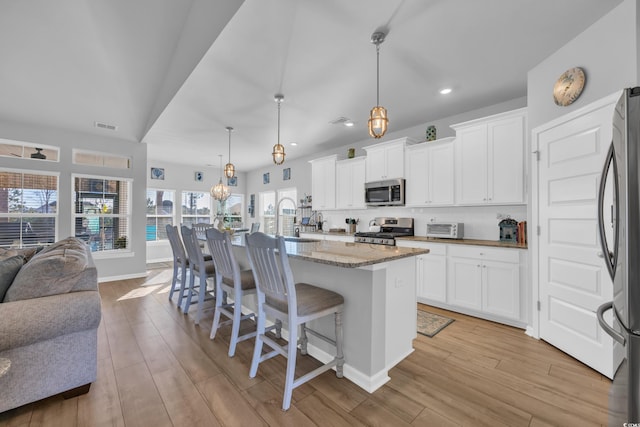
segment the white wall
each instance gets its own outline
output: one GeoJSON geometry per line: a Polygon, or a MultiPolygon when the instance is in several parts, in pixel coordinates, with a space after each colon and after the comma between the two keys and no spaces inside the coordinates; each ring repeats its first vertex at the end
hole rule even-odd
{"type": "Polygon", "coordinates": [[[0,129],[2,129],[2,138],[19,141],[60,147],[60,162],[47,162],[24,159],[0,158],[0,168],[47,171],[59,173],[58,209],[58,219],[57,240],[73,235],[75,231],[72,216],[74,205],[72,198],[73,190],[72,173],[114,177],[120,177],[133,179],[131,199],[133,215],[131,225],[132,235],[129,243],[132,252],[129,256],[113,258],[99,258],[104,254],[96,255],[95,260],[98,271],[99,279],[119,277],[123,278],[143,275],[145,271],[146,246],[145,241],[145,202],[146,182],[145,178],[146,164],[146,145],[111,137],[77,133],[58,129],[0,121],[0,129]],[[73,165],[72,160],[72,148],[77,148],[132,157],[132,169],[97,168],[92,166],[73,165]],[[135,230],[142,230],[138,234],[135,230]]]}
{"type": "MultiPolygon", "coordinates": [[[[525,97],[431,121],[409,128],[390,132],[382,140],[374,140],[369,137],[366,129],[354,129],[363,134],[363,139],[356,143],[293,160],[288,160],[281,166],[273,165],[252,171],[247,173],[247,199],[249,194],[256,194],[256,204],[260,192],[282,188],[297,187],[299,200],[305,193],[311,194],[311,169],[309,160],[337,153],[339,159],[347,158],[347,150],[352,147],[356,149],[355,156],[366,156],[363,147],[376,143],[403,137],[408,137],[418,140],[424,140],[426,127],[432,124],[436,126],[438,138],[455,136],[455,132],[448,126],[455,124],[527,106],[525,97]],[[291,181],[282,181],[282,169],[286,167],[291,167],[291,181]],[[270,173],[270,185],[263,184],[263,175],[266,171],[270,173]]],[[[426,231],[426,222],[433,218],[437,221],[454,221],[465,222],[465,237],[481,239],[498,240],[499,235],[497,214],[507,214],[519,221],[526,219],[526,209],[524,205],[513,207],[474,207],[426,208],[415,209],[394,207],[380,208],[372,208],[354,211],[328,211],[322,212],[324,220],[328,220],[329,227],[346,227],[345,218],[352,217],[361,219],[357,231],[365,231],[369,220],[378,216],[411,217],[415,219],[416,235],[424,235],[426,231]]],[[[266,158],[271,153],[265,153],[266,158]]]]}
{"type": "MultiPolygon", "coordinates": [[[[176,163],[171,163],[156,161],[150,158],[147,162],[146,173],[146,184],[149,189],[155,189],[174,190],[176,195],[175,207],[179,210],[181,205],[180,200],[181,193],[184,191],[195,191],[208,193],[211,187],[218,183],[221,175],[219,167],[199,167],[176,163]],[[165,172],[165,180],[150,179],[150,167],[155,167],[164,168],[165,172]],[[202,182],[196,182],[195,177],[195,171],[203,172],[204,176],[202,182]]],[[[172,252],[168,241],[147,242],[147,247],[146,262],[155,262],[172,260],[172,252]]],[[[236,173],[237,177],[237,187],[230,187],[232,193],[246,194],[246,174],[242,173],[236,173]]],[[[243,214],[245,218],[245,224],[247,224],[247,208],[248,199],[245,195],[245,206],[243,214]]],[[[180,211],[175,211],[174,216],[175,224],[178,225],[180,211]]],[[[218,206],[214,204],[211,209],[215,210],[218,206]]],[[[226,178],[223,177],[223,181],[226,185],[226,178]]]]}
{"type": "Polygon", "coordinates": [[[635,86],[640,81],[638,63],[638,9],[636,0],[626,0],[567,44],[563,46],[535,67],[529,71],[527,84],[529,128],[531,129],[613,93],[627,87],[635,86]],[[580,98],[568,107],[555,106],[552,95],[552,89],[556,80],[565,70],[577,66],[584,68],[586,76],[586,85],[580,98]]]}

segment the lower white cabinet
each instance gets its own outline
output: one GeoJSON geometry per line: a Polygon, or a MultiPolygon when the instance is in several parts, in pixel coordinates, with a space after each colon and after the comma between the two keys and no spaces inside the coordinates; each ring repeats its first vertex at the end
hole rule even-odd
{"type": "Polygon", "coordinates": [[[327,234],[321,233],[315,232],[317,233],[300,233],[300,238],[305,238],[318,240],[337,241],[349,243],[354,243],[355,239],[353,235],[327,234]]]}
{"type": "Polygon", "coordinates": [[[398,239],[398,246],[430,249],[430,253],[416,256],[417,298],[419,302],[523,328],[528,322],[526,311],[528,304],[526,293],[523,289],[526,279],[526,251],[511,248],[507,249],[484,246],[406,241],[398,239]]]}
{"type": "Polygon", "coordinates": [[[435,244],[421,246],[421,248],[426,248],[430,250],[430,254],[420,255],[416,256],[417,276],[417,281],[416,286],[418,299],[420,302],[433,301],[446,302],[447,292],[447,269],[446,246],[435,244]]]}

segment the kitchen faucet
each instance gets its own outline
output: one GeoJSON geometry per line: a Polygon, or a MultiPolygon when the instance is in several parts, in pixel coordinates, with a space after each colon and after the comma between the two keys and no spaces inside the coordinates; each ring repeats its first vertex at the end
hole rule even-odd
{"type": "Polygon", "coordinates": [[[283,201],[287,200],[291,201],[294,207],[294,210],[297,209],[296,203],[292,198],[288,197],[282,197],[282,198],[278,200],[276,207],[275,218],[275,229],[276,227],[275,235],[279,237],[279,223],[280,209],[280,205],[283,201]]]}

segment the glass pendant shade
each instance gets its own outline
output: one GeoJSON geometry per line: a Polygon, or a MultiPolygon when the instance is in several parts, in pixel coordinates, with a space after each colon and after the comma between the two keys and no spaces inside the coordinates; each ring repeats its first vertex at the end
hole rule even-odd
{"type": "Polygon", "coordinates": [[[216,200],[221,202],[225,201],[229,198],[230,194],[229,188],[223,184],[222,180],[220,179],[218,184],[217,184],[211,188],[210,193],[212,197],[216,200]]]}
{"type": "MultiPolygon", "coordinates": [[[[226,201],[230,195],[230,191],[228,187],[222,183],[222,177],[220,177],[219,182],[215,185],[211,187],[210,192],[211,196],[216,200],[222,202],[226,201]]],[[[220,168],[222,171],[222,155],[220,155],[220,168]]]]}
{"type": "Polygon", "coordinates": [[[224,168],[224,175],[229,179],[234,177],[235,173],[235,166],[231,163],[227,163],[224,168]]]}
{"type": "Polygon", "coordinates": [[[232,179],[235,175],[235,167],[231,162],[230,158],[231,148],[231,132],[233,131],[233,127],[226,127],[227,132],[228,130],[229,138],[229,162],[225,165],[224,170],[224,174],[227,178],[232,179]]]}
{"type": "Polygon", "coordinates": [[[377,64],[376,69],[376,89],[377,93],[376,100],[376,106],[372,108],[368,122],[369,135],[374,138],[379,139],[386,134],[388,123],[387,111],[384,107],[380,106],[379,97],[379,52],[380,44],[385,41],[386,34],[382,32],[376,32],[372,34],[371,41],[376,47],[376,60],[377,64]]]}
{"type": "Polygon", "coordinates": [[[385,108],[381,106],[376,106],[371,110],[370,117],[368,121],[368,127],[370,136],[377,139],[382,137],[386,133],[387,129],[388,120],[387,116],[387,112],[385,108]]]}
{"type": "Polygon", "coordinates": [[[284,146],[280,142],[280,110],[281,104],[284,99],[284,95],[280,94],[275,94],[274,99],[278,105],[278,110],[277,133],[277,143],[273,147],[272,155],[274,163],[277,165],[283,164],[286,156],[284,146]]]}
{"type": "Polygon", "coordinates": [[[280,165],[284,163],[286,154],[285,155],[284,146],[279,143],[275,144],[277,145],[274,145],[272,154],[274,163],[277,165],[280,165]]]}

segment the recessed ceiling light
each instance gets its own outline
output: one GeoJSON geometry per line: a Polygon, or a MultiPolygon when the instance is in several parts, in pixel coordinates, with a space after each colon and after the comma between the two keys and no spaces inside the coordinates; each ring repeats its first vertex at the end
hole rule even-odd
{"type": "Polygon", "coordinates": [[[292,146],[296,146],[299,145],[295,142],[291,142],[290,145],[292,146]]]}
{"type": "Polygon", "coordinates": [[[352,127],[354,126],[354,122],[351,120],[349,120],[344,122],[344,125],[348,127],[352,127]]]}
{"type": "Polygon", "coordinates": [[[450,88],[444,88],[440,90],[440,94],[446,95],[447,94],[451,93],[452,91],[452,89],[450,88]]]}

